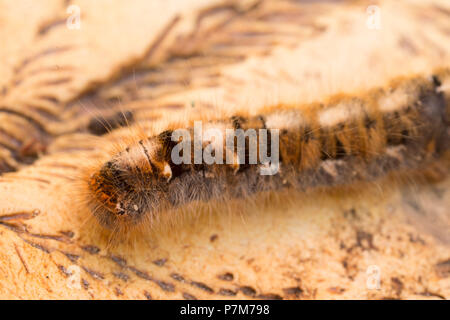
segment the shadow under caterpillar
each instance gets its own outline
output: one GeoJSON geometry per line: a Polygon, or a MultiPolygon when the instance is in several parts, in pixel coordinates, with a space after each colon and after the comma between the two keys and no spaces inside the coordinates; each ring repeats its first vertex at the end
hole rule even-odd
{"type": "MultiPolygon", "coordinates": [[[[206,125],[223,133],[227,128],[244,130],[255,129],[257,141],[261,140],[260,129],[279,129],[279,169],[274,175],[260,175],[261,163],[249,163],[249,137],[245,138],[244,161],[237,161],[237,143],[230,149],[226,144],[220,155],[224,157],[231,153],[233,161],[227,164],[187,163],[177,163],[173,161],[173,151],[182,139],[173,139],[173,133],[178,128],[174,126],[157,135],[140,140],[114,155],[87,179],[89,208],[102,226],[114,230],[132,227],[144,221],[149,221],[171,209],[197,201],[204,202],[211,200],[224,201],[235,198],[245,198],[261,192],[285,189],[305,190],[317,187],[330,187],[344,185],[357,181],[372,181],[393,172],[423,169],[437,161],[448,158],[450,143],[450,70],[442,70],[431,76],[418,76],[396,79],[384,88],[377,88],[357,96],[339,95],[330,98],[326,103],[306,105],[280,105],[267,108],[257,115],[240,115],[212,121],[206,125]]],[[[200,148],[202,152],[218,143],[208,138],[201,141],[200,148]]],[[[181,141],[190,145],[191,157],[196,148],[194,139],[181,141]]],[[[193,127],[189,126],[186,131],[193,132],[193,127]]]]}

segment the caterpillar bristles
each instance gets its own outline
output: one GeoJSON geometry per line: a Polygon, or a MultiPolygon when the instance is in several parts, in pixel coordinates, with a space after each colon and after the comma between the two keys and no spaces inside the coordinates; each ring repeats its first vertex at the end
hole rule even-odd
{"type": "Polygon", "coordinates": [[[445,69],[426,76],[420,75],[396,79],[383,88],[377,88],[358,95],[337,95],[322,103],[303,105],[279,105],[268,107],[255,114],[240,114],[230,117],[220,117],[203,125],[203,131],[213,130],[217,135],[203,136],[199,144],[195,139],[196,123],[171,125],[155,135],[131,134],[131,142],[121,147],[95,169],[91,167],[83,181],[88,207],[101,226],[117,234],[126,234],[138,229],[145,233],[148,229],[173,225],[180,215],[189,220],[198,212],[224,212],[232,200],[257,201],[258,195],[289,190],[304,192],[342,187],[377,181],[395,175],[407,177],[411,172],[425,172],[429,167],[443,166],[442,174],[447,175],[450,144],[450,71],[445,69]],[[240,155],[237,142],[229,146],[227,129],[247,131],[254,130],[256,147],[252,149],[250,135],[244,137],[245,145],[240,155]],[[212,156],[213,163],[194,161],[197,152],[212,156]],[[275,153],[279,154],[277,166],[271,174],[261,174],[262,170],[271,170],[275,153]],[[261,154],[261,143],[265,143],[266,154],[272,162],[266,163],[261,154]],[[273,151],[274,142],[279,142],[279,148],[273,151]],[[174,154],[182,158],[182,162],[174,160],[174,154]],[[174,134],[182,128],[185,135],[174,134]],[[258,153],[252,163],[252,152],[258,153]],[[186,153],[180,146],[188,147],[186,153]],[[273,140],[279,133],[279,141],[273,140]]]}

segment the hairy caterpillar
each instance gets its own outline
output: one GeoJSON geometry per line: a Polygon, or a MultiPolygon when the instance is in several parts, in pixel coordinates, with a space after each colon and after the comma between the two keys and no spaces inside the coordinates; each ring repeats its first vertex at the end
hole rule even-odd
{"type": "MultiPolygon", "coordinates": [[[[339,95],[330,98],[327,102],[308,105],[280,105],[267,108],[257,115],[239,115],[210,122],[206,125],[227,137],[226,129],[255,130],[259,149],[262,138],[260,129],[279,129],[279,168],[273,175],[261,175],[261,171],[267,164],[260,162],[260,152],[256,162],[250,162],[250,136],[246,137],[243,159],[239,157],[237,142],[230,148],[227,144],[210,137],[204,138],[197,147],[195,140],[173,135],[179,127],[174,126],[157,135],[140,140],[115,154],[84,181],[88,187],[88,201],[90,209],[101,225],[114,230],[132,227],[161,215],[171,209],[193,202],[214,200],[223,201],[234,198],[246,198],[260,192],[293,188],[297,190],[344,185],[357,181],[372,181],[394,172],[420,169],[448,156],[450,144],[449,117],[449,93],[450,71],[442,70],[431,76],[418,76],[396,79],[384,88],[377,88],[358,96],[339,95]],[[176,162],[173,158],[173,150],[181,143],[191,147],[182,156],[189,156],[193,159],[195,150],[220,157],[223,163],[176,162]]],[[[272,152],[271,140],[264,136],[267,151],[272,152]]],[[[192,125],[185,130],[189,133],[194,133],[192,125]]]]}

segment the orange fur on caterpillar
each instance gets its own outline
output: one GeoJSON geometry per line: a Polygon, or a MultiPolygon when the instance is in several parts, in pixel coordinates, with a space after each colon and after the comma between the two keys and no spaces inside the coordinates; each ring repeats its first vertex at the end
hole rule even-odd
{"type": "Polygon", "coordinates": [[[360,181],[373,181],[393,172],[424,169],[445,156],[449,150],[449,124],[446,118],[448,106],[448,91],[443,90],[442,83],[447,80],[445,71],[432,76],[416,76],[394,80],[386,88],[378,88],[357,96],[338,95],[321,104],[285,106],[281,105],[267,108],[257,115],[239,115],[228,118],[218,119],[203,125],[206,134],[196,139],[196,122],[184,129],[179,126],[169,127],[163,133],[136,141],[114,155],[86,179],[89,208],[102,226],[114,230],[128,229],[145,222],[154,221],[169,210],[192,203],[213,201],[224,202],[230,199],[248,198],[257,193],[284,189],[307,190],[311,188],[341,186],[360,181]],[[234,130],[231,139],[228,130],[234,130]]]}

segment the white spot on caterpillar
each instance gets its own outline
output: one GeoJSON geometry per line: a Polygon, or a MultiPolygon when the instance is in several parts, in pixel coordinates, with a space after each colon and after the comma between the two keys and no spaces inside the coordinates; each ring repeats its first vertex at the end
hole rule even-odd
{"type": "Polygon", "coordinates": [[[278,112],[274,114],[268,115],[266,119],[266,128],[287,129],[292,128],[299,127],[304,121],[299,111],[281,111],[283,112],[278,112]]]}

